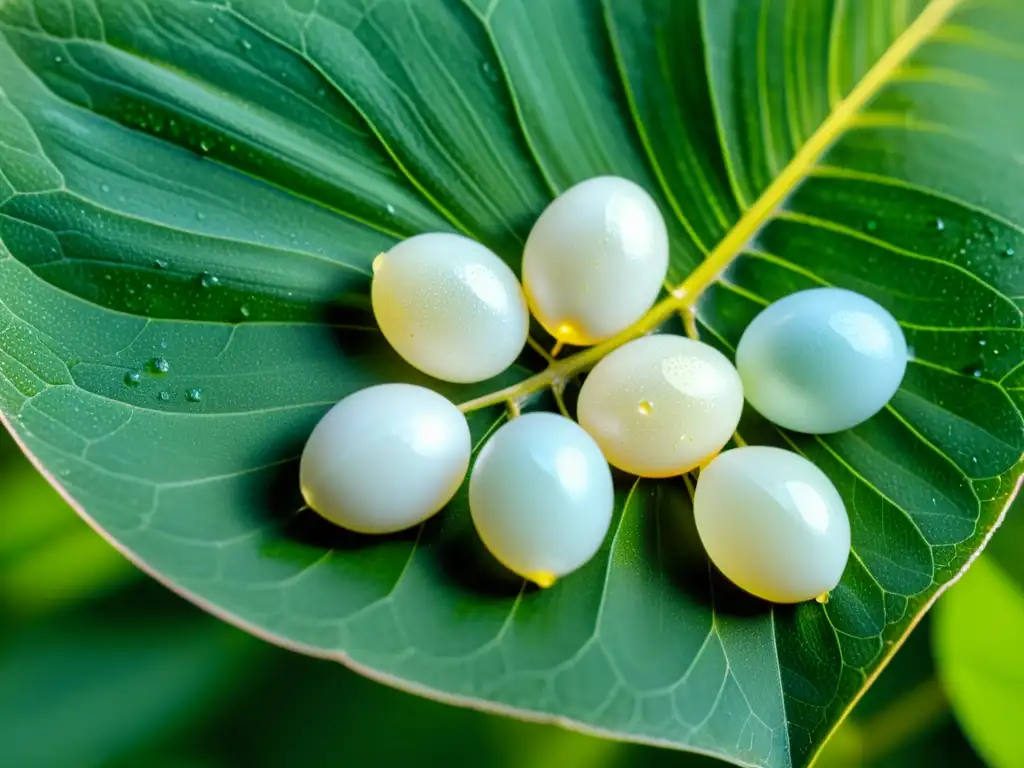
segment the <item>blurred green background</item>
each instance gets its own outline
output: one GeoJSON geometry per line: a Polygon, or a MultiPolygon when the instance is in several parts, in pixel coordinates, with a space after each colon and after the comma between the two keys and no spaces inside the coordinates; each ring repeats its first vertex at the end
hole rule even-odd
{"type": "MultiPolygon", "coordinates": [[[[388,765],[601,768],[722,765],[711,759],[587,737],[553,727],[528,724],[446,706],[398,692],[362,678],[334,663],[305,658],[259,641],[207,615],[137,571],[80,520],[34,470],[0,428],[0,764],[8,768],[88,768],[92,766],[171,768],[388,765]]],[[[985,641],[984,617],[992,613],[973,595],[964,610],[977,610],[978,617],[927,617],[827,747],[819,766],[984,766],[960,729],[936,672],[932,645],[990,667],[1008,702],[1024,703],[1024,681],[970,646],[976,636],[985,641]],[[953,629],[940,644],[932,640],[943,621],[953,629]]],[[[979,740],[978,749],[997,767],[1020,765],[1012,723],[1023,710],[1011,707],[1000,730],[1013,742],[1008,753],[979,740]]],[[[944,678],[987,702],[1000,702],[986,687],[986,670],[968,667],[944,678]]],[[[1005,629],[1006,611],[1002,612],[993,632],[1015,657],[1024,640],[1024,627],[1005,629]]],[[[979,582],[974,588],[984,597],[1000,590],[979,582]]],[[[958,712],[977,741],[969,718],[958,712]]],[[[1024,672],[1023,652],[1016,668],[1024,672]]]]}

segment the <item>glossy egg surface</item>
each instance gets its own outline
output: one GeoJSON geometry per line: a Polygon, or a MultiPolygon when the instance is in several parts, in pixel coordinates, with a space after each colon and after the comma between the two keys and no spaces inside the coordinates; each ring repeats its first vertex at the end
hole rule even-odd
{"type": "Polygon", "coordinates": [[[744,332],[737,348],[736,362],[747,398],[754,408],[773,423],[803,433],[833,433],[856,426],[880,411],[898,390],[907,366],[907,345],[901,329],[891,314],[872,299],[840,288],[818,288],[798,292],[773,303],[756,316],[744,332]]]}
{"type": "Polygon", "coordinates": [[[307,504],[325,518],[338,525],[362,533],[388,533],[414,526],[437,512],[451,500],[467,474],[471,448],[470,432],[465,416],[446,398],[428,389],[408,384],[393,383],[373,386],[350,395],[330,409],[314,429],[304,449],[300,465],[300,485],[307,504]]]}
{"type": "Polygon", "coordinates": [[[582,387],[577,406],[578,422],[598,443],[610,464],[627,472],[646,477],[666,477],[681,474],[705,463],[726,445],[736,428],[743,408],[743,388],[737,371],[725,356],[709,345],[678,335],[661,334],[643,337],[627,343],[602,359],[589,374],[582,387]]]}
{"type": "Polygon", "coordinates": [[[530,233],[525,246],[522,269],[524,286],[533,314],[552,336],[571,345],[592,345],[610,337],[634,323],[652,306],[662,287],[668,269],[668,238],[665,222],[654,200],[641,186],[623,178],[604,176],[583,181],[564,192],[543,211],[530,233]]]}
{"type": "Polygon", "coordinates": [[[525,345],[529,326],[529,313],[521,287],[513,271],[492,251],[472,239],[450,233],[427,233],[408,238],[375,260],[371,294],[373,309],[378,325],[389,343],[406,361],[423,372],[442,380],[461,383],[482,381],[499,374],[513,363],[525,345]]]}
{"type": "Polygon", "coordinates": [[[575,422],[553,413],[536,412],[523,415],[500,427],[480,451],[470,476],[469,495],[470,512],[478,533],[490,552],[510,570],[545,587],[583,565],[598,551],[611,523],[614,495],[610,469],[594,440],[575,422]]]}
{"type": "Polygon", "coordinates": [[[815,465],[798,454],[773,447],[749,446],[723,452],[700,472],[693,503],[697,531],[710,558],[723,574],[741,588],[766,600],[781,603],[793,603],[817,598],[837,586],[850,554],[850,525],[843,501],[829,478],[815,465]]]}

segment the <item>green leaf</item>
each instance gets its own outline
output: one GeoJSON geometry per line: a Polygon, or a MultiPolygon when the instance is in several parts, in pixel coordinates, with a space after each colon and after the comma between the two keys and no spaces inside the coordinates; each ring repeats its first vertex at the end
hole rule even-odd
{"type": "Polygon", "coordinates": [[[1020,763],[1019,733],[1019,712],[1020,692],[1024,686],[1024,659],[1020,653],[1024,641],[1024,571],[1020,555],[1024,548],[1024,510],[1018,502],[1010,512],[999,536],[968,574],[938,605],[934,643],[937,665],[953,709],[962,727],[988,765],[994,768],[1010,768],[1020,763]]]}
{"type": "Polygon", "coordinates": [[[21,612],[37,616],[85,598],[92,598],[136,579],[138,572],[79,519],[70,514],[68,506],[20,454],[7,452],[13,443],[5,432],[0,431],[0,484],[3,506],[0,510],[0,610],[7,614],[21,612]]]}
{"type": "MultiPolygon", "coordinates": [[[[145,569],[220,615],[277,643],[340,661],[391,684],[451,702],[547,720],[601,734],[713,754],[740,764],[783,767],[808,763],[940,589],[954,579],[996,524],[1024,468],[1023,199],[1024,62],[1018,54],[1024,15],[1016,1],[578,0],[234,0],[11,0],[0,15],[0,409],[19,438],[86,517],[145,569]],[[672,244],[671,280],[696,307],[696,332],[728,351],[762,305],[800,288],[826,283],[859,290],[887,306],[902,324],[915,355],[901,389],[885,412],[853,431],[819,438],[780,433],[748,413],[740,429],[745,441],[783,444],[808,455],[837,483],[852,516],[854,556],[830,603],[773,608],[741,596],[710,569],[694,535],[685,483],[622,480],[613,533],[591,564],[549,591],[532,592],[494,569],[473,537],[463,493],[441,516],[411,534],[370,540],[330,529],[300,507],[295,460],[311,427],[333,402],[364,385],[387,380],[424,381],[387,350],[368,313],[370,262],[399,237],[424,230],[459,229],[489,244],[514,266],[531,223],[553,195],[575,181],[604,172],[635,178],[656,196],[668,219],[672,244]]],[[[526,378],[534,362],[526,359],[496,383],[438,389],[461,402],[526,378]]],[[[478,439],[503,418],[497,407],[470,414],[478,439]]]]}
{"type": "Polygon", "coordinates": [[[1001,569],[994,558],[984,556],[976,563],[969,574],[943,600],[938,611],[935,646],[939,669],[953,708],[962,727],[988,765],[994,768],[1009,768],[1020,764],[1020,693],[1024,686],[1024,662],[1021,658],[1021,648],[1024,643],[1024,589],[1001,569]]]}
{"type": "Polygon", "coordinates": [[[66,614],[20,625],[7,623],[0,641],[0,736],[4,745],[4,761],[19,766],[104,766],[122,753],[175,730],[205,710],[223,690],[237,684],[246,661],[254,660],[254,647],[235,631],[173,608],[167,597],[145,589],[134,591],[135,599],[90,604],[88,612],[66,614]]]}

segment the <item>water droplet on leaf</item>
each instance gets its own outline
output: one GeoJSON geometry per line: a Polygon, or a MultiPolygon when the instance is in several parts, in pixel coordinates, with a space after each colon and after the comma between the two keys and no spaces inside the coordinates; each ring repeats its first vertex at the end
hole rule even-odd
{"type": "Polygon", "coordinates": [[[202,397],[202,393],[201,389],[197,388],[191,388],[186,393],[186,401],[193,403],[197,403],[201,401],[202,397]]]}
{"type": "Polygon", "coordinates": [[[935,223],[937,231],[943,231],[945,228],[945,224],[943,218],[937,218],[935,223]]]}
{"type": "Polygon", "coordinates": [[[125,375],[124,380],[125,384],[131,387],[137,387],[141,385],[142,377],[139,372],[130,372],[125,375]]]}
{"type": "Polygon", "coordinates": [[[170,399],[169,393],[165,391],[161,391],[158,395],[158,400],[165,402],[170,399]]]}
{"type": "Polygon", "coordinates": [[[216,276],[206,272],[201,275],[200,281],[203,288],[213,288],[220,285],[220,279],[216,276]]]}
{"type": "Polygon", "coordinates": [[[960,371],[965,375],[977,378],[981,378],[983,371],[981,365],[977,364],[973,364],[965,367],[960,371]]]}
{"type": "Polygon", "coordinates": [[[151,373],[158,375],[162,375],[168,373],[170,369],[169,361],[162,357],[155,357],[148,364],[148,368],[151,373]]]}

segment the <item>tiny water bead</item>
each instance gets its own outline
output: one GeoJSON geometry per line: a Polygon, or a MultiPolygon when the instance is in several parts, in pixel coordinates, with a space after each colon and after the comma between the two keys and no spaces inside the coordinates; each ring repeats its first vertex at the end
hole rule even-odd
{"type": "Polygon", "coordinates": [[[217,276],[207,272],[203,272],[200,277],[200,281],[203,288],[213,288],[219,286],[221,281],[217,276]]]}
{"type": "Polygon", "coordinates": [[[598,443],[610,464],[629,473],[645,477],[667,477],[682,474],[704,463],[722,449],[737,427],[743,408],[743,387],[738,372],[725,356],[709,345],[678,335],[663,334],[644,337],[630,342],[609,354],[594,367],[581,388],[577,406],[578,422],[598,443]]]}
{"type": "Polygon", "coordinates": [[[124,381],[126,385],[133,388],[141,385],[142,381],[142,375],[138,372],[130,372],[125,374],[124,381]]]}
{"type": "Polygon", "coordinates": [[[157,375],[167,374],[170,370],[170,365],[166,358],[160,357],[156,357],[149,361],[147,367],[150,373],[157,375]]]}
{"type": "Polygon", "coordinates": [[[385,338],[406,361],[423,372],[442,380],[461,383],[482,381],[501,373],[513,363],[525,346],[529,325],[529,314],[523,293],[515,274],[497,255],[481,244],[463,236],[446,233],[430,233],[410,237],[374,260],[371,296],[374,314],[385,338]]]}
{"type": "Polygon", "coordinates": [[[829,478],[812,462],[793,452],[766,446],[748,446],[723,452],[701,471],[694,498],[694,514],[698,534],[711,560],[724,575],[742,589],[764,599],[779,603],[794,603],[817,598],[836,587],[844,571],[850,552],[850,523],[841,497],[829,478]]]}
{"type": "Polygon", "coordinates": [[[481,538],[490,552],[509,569],[543,587],[581,567],[598,551],[608,531],[612,517],[614,496],[611,472],[597,444],[577,423],[553,413],[533,412],[516,418],[499,428],[481,450],[469,479],[469,501],[471,516],[481,538]]]}
{"type": "Polygon", "coordinates": [[[666,225],[654,199],[641,187],[628,179],[606,176],[582,181],[559,196],[542,213],[527,238],[522,263],[523,283],[532,312],[544,328],[559,341],[574,345],[593,345],[614,335],[637,321],[654,303],[664,283],[668,267],[668,241],[666,225]]]}
{"type": "Polygon", "coordinates": [[[192,388],[187,390],[185,396],[187,401],[191,403],[199,403],[202,399],[202,390],[199,388],[192,388]]]}
{"type": "Polygon", "coordinates": [[[826,434],[852,428],[879,412],[897,391],[906,370],[908,354],[905,338],[897,322],[887,310],[865,296],[840,288],[816,288],[792,294],[762,310],[744,331],[737,349],[736,363],[748,401],[763,416],[782,427],[803,433],[826,434]]]}
{"type": "Polygon", "coordinates": [[[399,531],[422,522],[448,504],[463,481],[469,465],[471,442],[469,427],[463,414],[448,399],[424,387],[396,383],[372,386],[349,395],[333,407],[315,427],[305,447],[300,462],[300,487],[307,504],[325,519],[356,532],[378,534],[399,531]]]}
{"type": "Polygon", "coordinates": [[[486,78],[492,82],[498,82],[499,78],[498,72],[493,65],[488,62],[484,62],[481,68],[486,78]]]}

